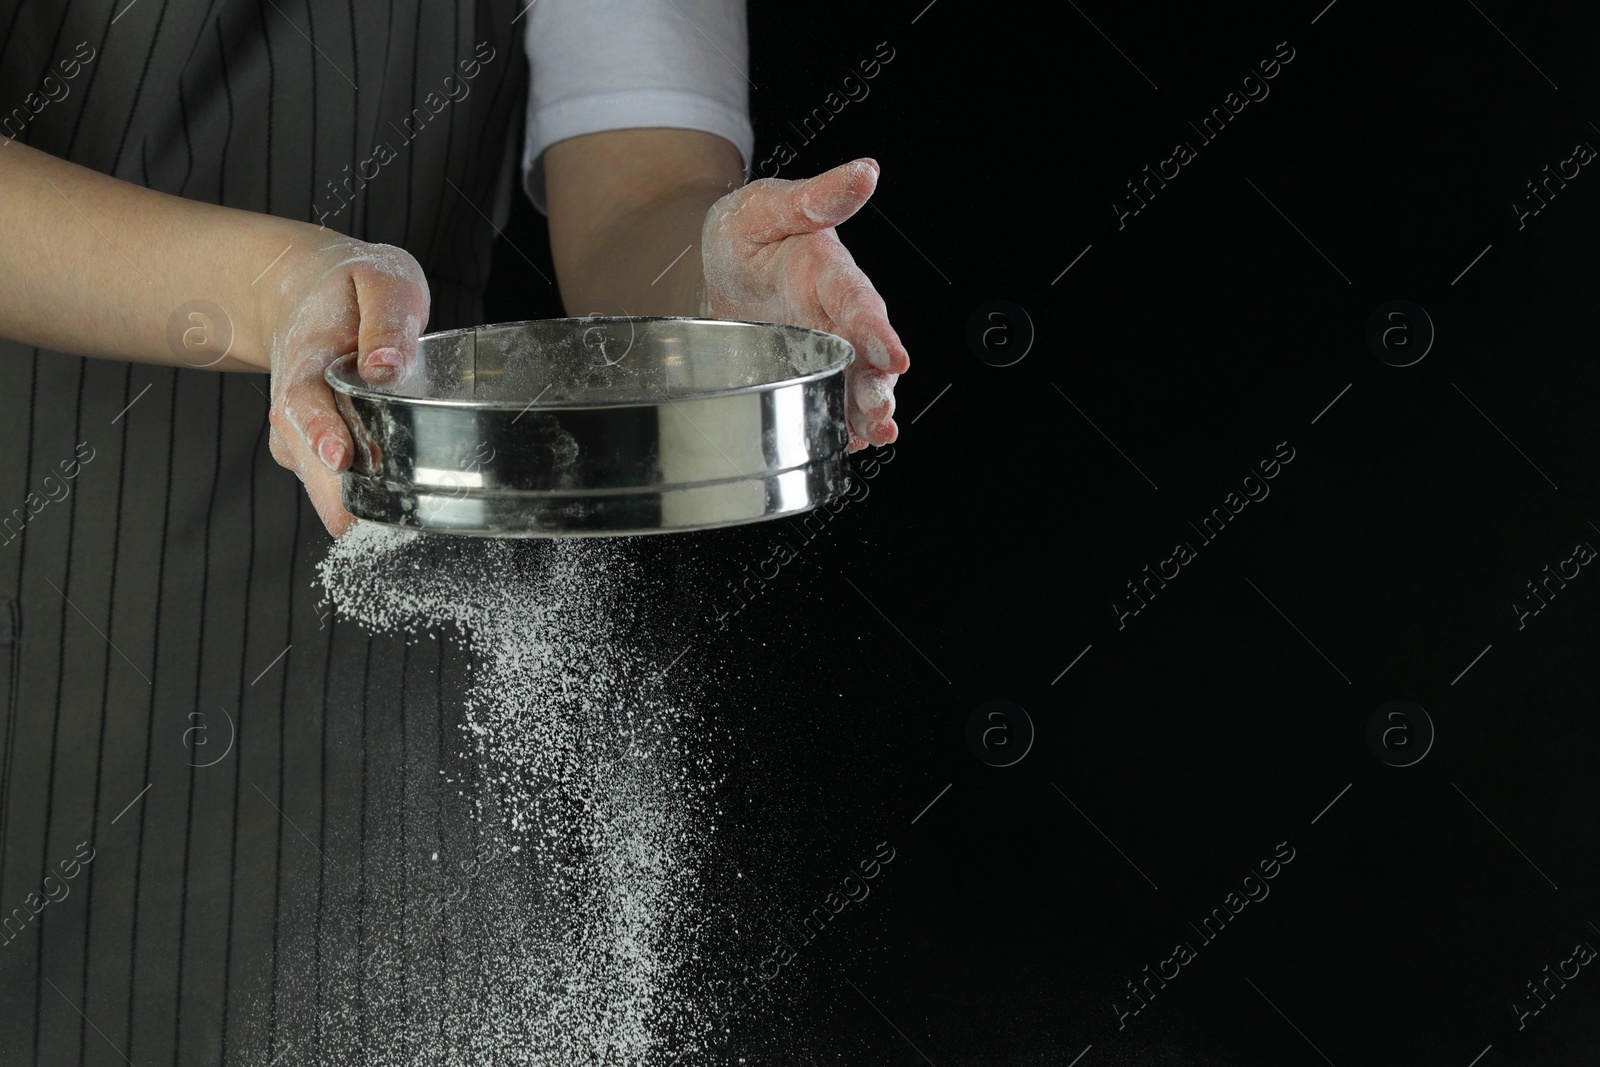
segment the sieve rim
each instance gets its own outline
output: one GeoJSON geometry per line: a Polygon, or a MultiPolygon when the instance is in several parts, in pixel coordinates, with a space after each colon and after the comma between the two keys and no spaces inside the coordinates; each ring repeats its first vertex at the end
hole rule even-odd
{"type": "Polygon", "coordinates": [[[746,327],[787,334],[800,334],[823,338],[843,348],[843,355],[822,369],[760,383],[692,392],[673,396],[641,396],[629,399],[528,401],[504,400],[479,400],[429,396],[372,386],[361,378],[355,366],[359,353],[353,350],[335,359],[324,371],[324,380],[334,391],[355,398],[376,402],[468,411],[550,411],[642,408],[759,393],[822,380],[838,374],[852,364],[856,357],[855,347],[842,336],[807,327],[755,320],[712,319],[681,316],[588,316],[551,319],[523,320],[423,334],[418,342],[458,338],[484,330],[503,330],[558,322],[585,323],[645,323],[674,322],[716,327],[746,327]]]}

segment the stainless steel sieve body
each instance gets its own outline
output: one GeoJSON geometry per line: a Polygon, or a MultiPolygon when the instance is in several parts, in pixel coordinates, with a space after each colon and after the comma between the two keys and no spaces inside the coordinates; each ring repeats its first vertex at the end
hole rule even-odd
{"type": "Polygon", "coordinates": [[[521,322],[424,335],[416,365],[404,379],[380,388],[360,380],[352,353],[329,366],[326,377],[355,440],[357,455],[342,479],[343,506],[357,518],[445,533],[525,537],[618,536],[736,525],[801,513],[834,499],[846,490],[845,368],[855,356],[850,343],[830,334],[786,325],[686,318],[592,317],[521,322]]]}

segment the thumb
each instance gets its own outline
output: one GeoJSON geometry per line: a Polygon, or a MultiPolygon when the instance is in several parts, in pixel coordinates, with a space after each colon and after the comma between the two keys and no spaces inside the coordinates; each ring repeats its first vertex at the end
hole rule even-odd
{"type": "Polygon", "coordinates": [[[429,317],[430,300],[425,278],[412,258],[403,254],[392,262],[375,261],[356,265],[351,272],[359,312],[358,369],[363,379],[374,384],[386,384],[403,377],[415,362],[418,338],[429,317]]]}
{"type": "Polygon", "coordinates": [[[764,242],[777,241],[787,236],[814,232],[837,226],[850,218],[865,204],[875,189],[880,169],[875,160],[864,158],[837,167],[804,181],[783,183],[783,187],[771,190],[774,210],[766,225],[752,235],[764,242]]]}

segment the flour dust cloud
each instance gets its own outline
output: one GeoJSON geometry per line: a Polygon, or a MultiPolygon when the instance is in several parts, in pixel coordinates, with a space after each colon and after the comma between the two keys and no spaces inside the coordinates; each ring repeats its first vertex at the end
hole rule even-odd
{"type": "MultiPolygon", "coordinates": [[[[465,771],[436,789],[467,810],[455,852],[474,856],[469,887],[442,895],[421,893],[404,874],[403,919],[363,889],[361,915],[326,918],[331,928],[358,926],[358,952],[326,952],[322,968],[355,972],[354,983],[318,983],[317,1061],[371,1067],[421,1063],[459,1065],[669,1064],[687,1049],[707,1047],[723,1014],[696,954],[711,923],[705,890],[706,841],[715,829],[714,774],[695,741],[701,727],[678,677],[664,671],[685,639],[663,637],[649,614],[650,587],[625,543],[602,541],[526,541],[444,537],[360,522],[331,548],[318,576],[341,621],[422,643],[440,635],[463,644],[472,664],[455,735],[444,738],[465,771]],[[323,986],[356,989],[354,997],[322,996],[323,986]]],[[[436,852],[401,856],[400,870],[441,868],[436,852]]]]}

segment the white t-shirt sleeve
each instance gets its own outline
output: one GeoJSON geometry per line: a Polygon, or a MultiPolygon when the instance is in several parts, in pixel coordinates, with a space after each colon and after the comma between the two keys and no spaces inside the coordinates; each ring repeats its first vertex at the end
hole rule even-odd
{"type": "Polygon", "coordinates": [[[754,135],[748,112],[747,40],[745,0],[536,0],[529,11],[525,42],[531,73],[522,169],[526,190],[541,213],[546,210],[542,155],[547,146],[578,135],[609,130],[644,127],[688,128],[722,136],[739,148],[748,172],[754,149],[754,135]]]}

